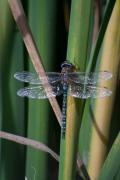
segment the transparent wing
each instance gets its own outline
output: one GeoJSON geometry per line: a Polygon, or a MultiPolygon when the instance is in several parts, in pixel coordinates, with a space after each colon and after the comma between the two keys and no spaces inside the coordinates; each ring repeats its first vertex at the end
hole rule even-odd
{"type": "Polygon", "coordinates": [[[102,71],[100,72],[95,72],[91,73],[79,72],[68,73],[68,75],[69,81],[70,81],[80,84],[94,84],[101,80],[107,80],[111,78],[112,76],[112,74],[110,72],[106,71],[102,71]]]}
{"type": "MultiPolygon", "coordinates": [[[[45,80],[46,83],[46,77],[38,77],[38,75],[36,74],[24,71],[22,72],[17,72],[14,74],[14,78],[20,81],[25,82],[32,84],[43,84],[44,80],[45,80]]],[[[47,72],[46,75],[48,79],[49,83],[54,83],[61,80],[61,75],[60,73],[52,72],[47,72]]]]}
{"type": "Polygon", "coordinates": [[[61,95],[63,93],[63,89],[61,84],[55,84],[55,85],[48,87],[47,87],[46,91],[47,89],[47,94],[43,86],[41,85],[34,87],[26,87],[22,89],[21,89],[17,92],[17,96],[18,95],[22,97],[27,97],[31,98],[35,99],[33,98],[39,99],[43,99],[56,96],[61,95]],[[52,87],[52,91],[51,89],[52,87]]]}
{"type": "Polygon", "coordinates": [[[69,95],[70,95],[77,98],[86,99],[90,97],[95,98],[102,98],[108,96],[110,96],[112,93],[112,91],[104,87],[103,88],[101,87],[91,86],[87,85],[83,86],[85,85],[73,85],[69,87],[69,92],[68,90],[69,95]]]}

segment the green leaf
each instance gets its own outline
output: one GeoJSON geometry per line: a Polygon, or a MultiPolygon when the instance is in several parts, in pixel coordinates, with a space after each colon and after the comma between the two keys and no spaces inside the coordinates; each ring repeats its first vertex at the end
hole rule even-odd
{"type": "Polygon", "coordinates": [[[114,143],[113,144],[111,149],[107,157],[107,159],[106,159],[100,174],[99,180],[107,180],[111,179],[112,180],[117,178],[115,178],[117,175],[118,180],[120,177],[120,133],[119,133],[114,143]]]}

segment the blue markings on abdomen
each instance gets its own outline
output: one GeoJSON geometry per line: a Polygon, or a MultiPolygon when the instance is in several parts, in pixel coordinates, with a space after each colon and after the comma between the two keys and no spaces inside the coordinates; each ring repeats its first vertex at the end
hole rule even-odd
{"type": "Polygon", "coordinates": [[[62,112],[62,117],[61,130],[62,138],[65,138],[66,126],[66,115],[67,111],[66,113],[67,109],[67,94],[68,86],[69,85],[65,84],[63,86],[64,93],[63,91],[63,99],[62,112]]]}

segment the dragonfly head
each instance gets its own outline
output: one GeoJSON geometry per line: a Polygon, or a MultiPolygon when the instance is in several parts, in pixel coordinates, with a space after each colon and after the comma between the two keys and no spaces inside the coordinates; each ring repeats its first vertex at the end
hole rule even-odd
{"type": "Polygon", "coordinates": [[[73,69],[73,65],[67,61],[65,61],[61,64],[61,68],[63,73],[67,71],[67,72],[71,72],[73,69]]]}

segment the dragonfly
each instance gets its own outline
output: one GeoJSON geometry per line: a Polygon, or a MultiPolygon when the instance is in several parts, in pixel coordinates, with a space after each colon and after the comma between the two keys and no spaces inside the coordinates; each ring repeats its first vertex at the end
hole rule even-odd
{"type": "Polygon", "coordinates": [[[25,87],[17,91],[17,95],[22,97],[26,97],[34,99],[42,99],[63,95],[62,114],[61,129],[61,133],[62,137],[65,137],[66,127],[66,119],[67,103],[67,99],[68,95],[72,96],[76,98],[85,99],[92,97],[93,98],[103,98],[111,95],[112,91],[107,88],[103,87],[97,87],[96,84],[99,80],[107,80],[111,78],[112,74],[111,73],[107,71],[95,72],[91,73],[81,72],[75,72],[74,70],[74,66],[70,63],[66,61],[64,61],[61,65],[61,72],[46,72],[46,76],[39,76],[36,74],[29,72],[24,71],[22,72],[17,72],[14,74],[14,78],[20,81],[31,84],[29,85],[31,86],[25,87]],[[47,82],[46,80],[47,77],[47,82]]]}

